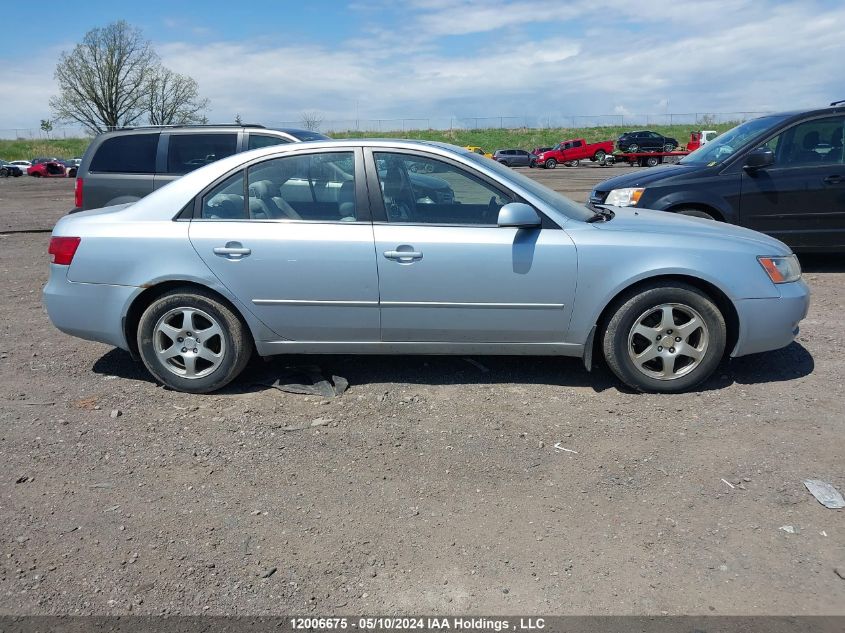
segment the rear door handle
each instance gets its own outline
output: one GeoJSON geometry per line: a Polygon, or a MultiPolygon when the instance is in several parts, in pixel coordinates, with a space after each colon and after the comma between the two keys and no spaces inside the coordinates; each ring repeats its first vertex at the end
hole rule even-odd
{"type": "Polygon", "coordinates": [[[388,250],[383,253],[385,258],[400,261],[406,260],[410,261],[422,259],[424,253],[416,251],[410,251],[388,250]]]}
{"type": "Polygon", "coordinates": [[[230,259],[239,259],[251,254],[251,249],[243,247],[240,242],[229,242],[223,247],[216,247],[212,250],[216,255],[229,258],[230,259]]]}
{"type": "Polygon", "coordinates": [[[838,175],[832,175],[823,179],[824,182],[828,184],[840,184],[843,180],[842,176],[838,175]]]}

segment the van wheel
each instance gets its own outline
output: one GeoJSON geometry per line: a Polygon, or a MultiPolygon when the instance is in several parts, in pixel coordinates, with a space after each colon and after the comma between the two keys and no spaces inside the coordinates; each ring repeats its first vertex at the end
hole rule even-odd
{"type": "Polygon", "coordinates": [[[707,219],[712,220],[717,220],[714,216],[707,212],[699,209],[691,208],[682,208],[675,211],[677,214],[691,217],[695,217],[707,219]]]}
{"type": "Polygon", "coordinates": [[[557,161],[554,158],[550,158],[546,160],[544,164],[545,168],[550,169],[555,169],[557,165],[557,161]]]}
{"type": "Polygon", "coordinates": [[[603,334],[602,347],[607,364],[617,377],[632,388],[642,391],[663,392],[680,392],[698,385],[711,375],[721,361],[726,345],[726,327],[724,316],[709,297],[695,287],[678,282],[668,284],[657,282],[624,296],[617,304],[603,334]]]}
{"type": "Polygon", "coordinates": [[[207,393],[222,388],[241,373],[250,359],[253,343],[248,329],[239,316],[210,292],[194,288],[181,288],[167,293],[154,301],[141,315],[137,332],[137,340],[139,352],[145,366],[156,379],[174,390],[195,393],[207,393]]]}

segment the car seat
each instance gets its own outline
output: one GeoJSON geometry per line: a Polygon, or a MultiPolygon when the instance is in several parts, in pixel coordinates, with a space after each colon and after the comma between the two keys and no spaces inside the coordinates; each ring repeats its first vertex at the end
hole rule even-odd
{"type": "Polygon", "coordinates": [[[250,216],[259,219],[281,219],[302,220],[301,216],[280,196],[273,196],[274,191],[278,194],[278,190],[269,179],[255,182],[249,184],[250,208],[250,216]]]}
{"type": "Polygon", "coordinates": [[[820,135],[818,131],[814,130],[806,134],[802,142],[802,148],[793,162],[800,163],[807,163],[818,162],[822,159],[822,155],[815,151],[820,141],[820,135]]]}
{"type": "Polygon", "coordinates": [[[348,180],[343,182],[338,193],[338,210],[341,221],[349,222],[353,222],[357,220],[355,198],[355,185],[354,180],[348,180]]]}

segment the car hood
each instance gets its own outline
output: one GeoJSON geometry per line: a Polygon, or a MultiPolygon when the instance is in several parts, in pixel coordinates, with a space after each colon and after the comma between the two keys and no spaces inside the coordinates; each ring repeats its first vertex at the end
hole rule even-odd
{"type": "Polygon", "coordinates": [[[654,182],[671,178],[683,178],[700,169],[700,166],[694,165],[673,164],[660,166],[625,174],[608,179],[598,184],[594,189],[600,191],[609,191],[615,189],[639,187],[645,187],[654,182]]]}
{"type": "Polygon", "coordinates": [[[612,220],[592,225],[603,231],[628,231],[653,235],[680,236],[707,239],[730,240],[752,246],[758,255],[788,255],[792,251],[782,242],[769,236],[750,229],[708,219],[685,216],[667,212],[647,209],[636,209],[629,207],[609,207],[616,213],[612,220]]]}

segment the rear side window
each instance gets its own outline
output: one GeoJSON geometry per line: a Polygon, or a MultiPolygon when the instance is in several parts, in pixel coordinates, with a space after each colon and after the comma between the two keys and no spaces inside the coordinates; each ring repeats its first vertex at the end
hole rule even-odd
{"type": "Polygon", "coordinates": [[[183,174],[235,153],[236,149],[237,135],[233,133],[207,133],[205,134],[174,134],[170,136],[167,163],[167,172],[173,174],[183,174]]]}
{"type": "Polygon", "coordinates": [[[248,141],[248,150],[283,144],[290,143],[289,139],[281,137],[250,133],[248,141]]]}
{"type": "Polygon", "coordinates": [[[96,151],[89,168],[90,172],[154,174],[159,133],[151,134],[132,134],[112,137],[105,140],[96,151]]]}

